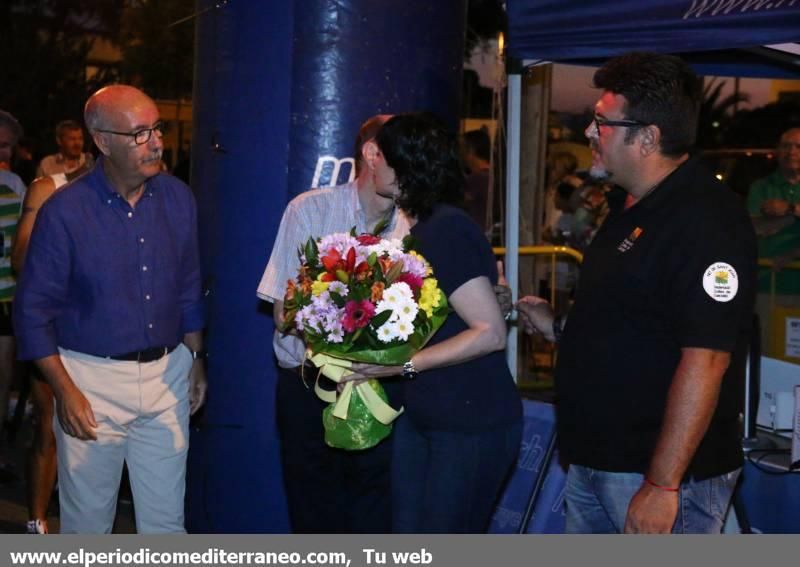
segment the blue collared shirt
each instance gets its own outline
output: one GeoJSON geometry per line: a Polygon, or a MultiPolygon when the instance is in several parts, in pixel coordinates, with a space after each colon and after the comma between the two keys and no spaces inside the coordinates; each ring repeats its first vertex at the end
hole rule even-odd
{"type": "Polygon", "coordinates": [[[56,353],[59,347],[99,356],[112,356],[153,347],[178,345],[186,333],[201,330],[204,325],[195,201],[189,187],[170,175],[160,174],[146,181],[143,195],[134,209],[108,183],[101,158],[91,171],[56,193],[46,202],[38,213],[15,299],[14,320],[19,359],[39,359],[56,353]]]}

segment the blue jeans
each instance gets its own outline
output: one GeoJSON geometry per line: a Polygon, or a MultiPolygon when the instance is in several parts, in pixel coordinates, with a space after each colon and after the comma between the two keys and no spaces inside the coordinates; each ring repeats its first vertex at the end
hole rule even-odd
{"type": "MultiPolygon", "coordinates": [[[[629,503],[643,483],[643,475],[639,473],[624,473],[608,472],[570,464],[567,477],[566,494],[566,533],[623,533],[629,503]]],[[[701,481],[688,480],[681,483],[679,494],[679,509],[672,532],[686,534],[721,533],[726,514],[741,468],[729,473],[701,481]]]]}
{"type": "Polygon", "coordinates": [[[522,424],[518,423],[488,431],[476,433],[455,432],[418,427],[408,416],[402,416],[395,424],[392,461],[392,527],[394,533],[485,533],[504,481],[516,459],[520,447],[522,424]]]}

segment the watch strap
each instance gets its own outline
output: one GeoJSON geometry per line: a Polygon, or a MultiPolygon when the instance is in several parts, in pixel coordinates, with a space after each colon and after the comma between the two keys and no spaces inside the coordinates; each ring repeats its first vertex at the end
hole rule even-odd
{"type": "Polygon", "coordinates": [[[403,372],[402,374],[405,379],[412,380],[416,378],[418,374],[418,372],[414,365],[412,359],[403,364],[403,372]]]}

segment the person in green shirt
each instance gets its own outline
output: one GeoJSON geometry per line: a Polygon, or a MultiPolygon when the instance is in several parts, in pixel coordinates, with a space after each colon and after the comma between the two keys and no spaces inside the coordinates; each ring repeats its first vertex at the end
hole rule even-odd
{"type": "MultiPolygon", "coordinates": [[[[783,132],[776,150],[778,168],[772,174],[753,183],[748,194],[747,204],[759,241],[759,258],[767,258],[773,261],[772,270],[776,271],[775,306],[800,307],[800,270],[784,269],[785,265],[800,257],[800,127],[793,127],[783,132]]],[[[767,348],[768,332],[770,325],[770,306],[771,274],[769,268],[762,268],[759,272],[759,291],[756,308],[761,321],[763,343],[767,348]]]]}

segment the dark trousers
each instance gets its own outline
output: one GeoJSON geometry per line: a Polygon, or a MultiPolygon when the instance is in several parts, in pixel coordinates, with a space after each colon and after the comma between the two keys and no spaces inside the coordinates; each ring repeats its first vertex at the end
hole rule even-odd
{"type": "MultiPolygon", "coordinates": [[[[278,432],[280,436],[284,481],[293,533],[386,533],[390,532],[391,512],[390,464],[392,435],[373,448],[363,451],[346,451],[328,447],[324,442],[322,412],[327,404],[318,398],[313,390],[314,371],[306,371],[305,385],[298,372],[279,368],[276,395],[278,432]]],[[[332,387],[332,383],[326,379],[327,387],[332,387]]]]}
{"type": "Polygon", "coordinates": [[[392,473],[393,477],[393,531],[397,533],[485,533],[487,529],[504,481],[518,455],[522,430],[521,423],[486,431],[471,433],[428,429],[417,425],[407,414],[396,421],[394,433],[392,473]]]}

